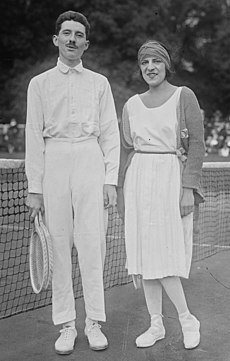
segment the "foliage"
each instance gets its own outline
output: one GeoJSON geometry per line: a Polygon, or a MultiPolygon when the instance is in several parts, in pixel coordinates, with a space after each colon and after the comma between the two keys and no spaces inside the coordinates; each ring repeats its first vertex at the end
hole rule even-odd
{"type": "Polygon", "coordinates": [[[54,5],[53,0],[1,0],[0,5],[1,20],[0,25],[1,36],[0,41],[1,52],[0,63],[0,81],[2,86],[0,100],[0,111],[4,117],[17,116],[21,122],[25,122],[26,94],[26,89],[31,76],[55,63],[56,51],[52,45],[51,38],[54,31],[54,24],[57,17],[61,12],[70,9],[82,12],[88,17],[91,25],[91,47],[85,55],[85,62],[87,66],[108,76],[112,84],[119,114],[124,102],[130,94],[142,90],[145,85],[139,81],[136,60],[137,49],[147,38],[155,38],[167,44],[173,52],[177,73],[173,80],[174,84],[183,84],[191,87],[198,96],[201,106],[209,113],[219,108],[224,114],[229,113],[230,95],[230,75],[228,70],[230,66],[230,0],[125,0],[56,0],[54,5]]]}

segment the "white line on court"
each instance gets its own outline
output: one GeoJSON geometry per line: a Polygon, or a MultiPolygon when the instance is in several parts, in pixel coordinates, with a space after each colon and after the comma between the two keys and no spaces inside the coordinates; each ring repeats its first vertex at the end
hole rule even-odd
{"type": "MultiPolygon", "coordinates": [[[[208,247],[212,248],[223,249],[230,249],[230,246],[208,244],[204,243],[193,243],[193,246],[200,247],[204,247],[208,248],[208,247]]],[[[1,225],[0,228],[1,231],[1,228],[5,230],[14,231],[22,231],[26,229],[28,230],[29,228],[21,226],[15,225],[1,225]]],[[[106,239],[119,239],[124,237],[118,235],[116,236],[111,235],[107,235],[106,239]]]]}
{"type": "Polygon", "coordinates": [[[193,244],[194,246],[205,247],[220,248],[220,249],[224,248],[222,249],[230,249],[230,246],[224,246],[218,245],[206,244],[204,243],[202,244],[195,243],[193,244]]]}

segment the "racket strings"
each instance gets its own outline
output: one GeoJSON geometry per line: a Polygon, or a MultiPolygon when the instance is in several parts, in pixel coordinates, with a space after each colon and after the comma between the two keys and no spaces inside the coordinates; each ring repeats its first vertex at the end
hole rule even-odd
{"type": "Polygon", "coordinates": [[[40,212],[39,215],[35,217],[34,226],[31,236],[30,245],[30,272],[31,284],[34,292],[37,293],[47,289],[51,283],[52,277],[53,260],[52,249],[52,245],[51,238],[48,231],[43,222],[40,212]]]}
{"type": "Polygon", "coordinates": [[[31,262],[33,277],[33,281],[37,290],[41,289],[43,280],[43,271],[44,267],[43,256],[42,246],[38,236],[36,232],[34,232],[34,241],[33,239],[34,245],[34,253],[33,251],[31,255],[32,257],[31,262]]]}
{"type": "Polygon", "coordinates": [[[53,256],[52,245],[52,241],[49,233],[42,220],[41,215],[39,220],[41,229],[42,229],[44,235],[45,243],[46,241],[47,257],[48,268],[47,273],[47,277],[44,288],[47,289],[50,285],[52,280],[53,266],[53,256]]]}

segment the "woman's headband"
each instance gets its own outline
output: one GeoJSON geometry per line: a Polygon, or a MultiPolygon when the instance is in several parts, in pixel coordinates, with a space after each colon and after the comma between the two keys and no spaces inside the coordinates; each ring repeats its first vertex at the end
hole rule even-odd
{"type": "Polygon", "coordinates": [[[138,63],[140,64],[143,60],[144,58],[149,57],[154,57],[161,60],[163,62],[164,62],[167,69],[170,70],[171,66],[171,61],[170,56],[166,48],[159,43],[155,41],[150,41],[145,43],[140,47],[140,48],[138,52],[138,63]]]}

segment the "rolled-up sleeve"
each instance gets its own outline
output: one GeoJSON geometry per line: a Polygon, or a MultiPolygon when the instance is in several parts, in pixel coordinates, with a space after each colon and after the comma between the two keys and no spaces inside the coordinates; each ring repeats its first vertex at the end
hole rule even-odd
{"type": "Polygon", "coordinates": [[[26,155],[25,160],[26,174],[28,182],[28,193],[42,193],[42,184],[44,169],[44,148],[45,150],[43,135],[43,129],[44,117],[42,107],[42,103],[41,99],[39,86],[36,82],[36,78],[33,78],[30,83],[28,88],[27,97],[27,108],[26,131],[26,155]]]}
{"type": "Polygon", "coordinates": [[[102,150],[104,158],[105,170],[105,184],[117,185],[118,177],[119,164],[120,152],[120,141],[118,124],[114,101],[111,89],[109,82],[105,79],[103,84],[103,88],[101,92],[100,101],[100,108],[99,121],[100,127],[99,144],[102,150]]]}

